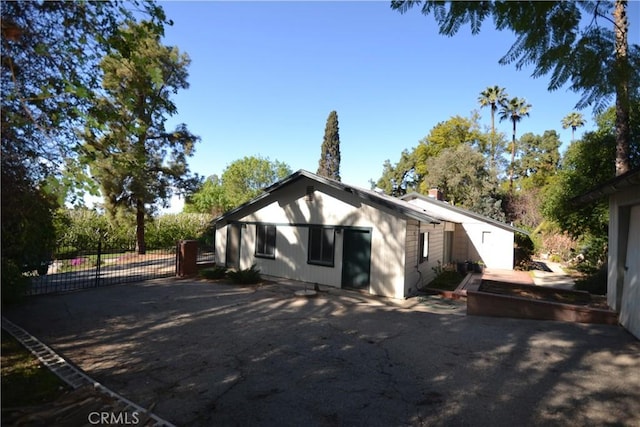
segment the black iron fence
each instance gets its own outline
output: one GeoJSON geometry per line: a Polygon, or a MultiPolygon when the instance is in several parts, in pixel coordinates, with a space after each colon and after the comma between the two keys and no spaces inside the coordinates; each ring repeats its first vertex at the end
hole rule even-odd
{"type": "MultiPolygon", "coordinates": [[[[30,286],[26,295],[34,295],[63,292],[140,281],[176,275],[176,246],[165,248],[157,248],[147,249],[145,254],[138,254],[134,248],[115,248],[106,246],[101,242],[97,242],[95,247],[86,249],[68,248],[59,248],[52,259],[42,263],[37,269],[26,273],[30,278],[30,286]]],[[[203,263],[214,261],[213,248],[199,245],[197,261],[203,263]]]]}

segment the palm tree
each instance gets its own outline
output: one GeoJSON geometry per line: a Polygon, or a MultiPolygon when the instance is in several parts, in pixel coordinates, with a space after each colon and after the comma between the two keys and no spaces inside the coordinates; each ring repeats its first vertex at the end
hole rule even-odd
{"type": "Polygon", "coordinates": [[[488,87],[483,91],[479,94],[478,101],[482,107],[491,106],[491,128],[493,134],[495,132],[494,117],[497,110],[499,106],[503,106],[507,102],[508,98],[504,88],[501,88],[497,86],[488,87]]]}
{"type": "Polygon", "coordinates": [[[574,137],[575,131],[578,127],[581,127],[585,125],[585,121],[581,113],[576,112],[572,112],[562,119],[562,127],[565,129],[571,127],[572,131],[572,141],[574,141],[574,137]]]}
{"type": "Polygon", "coordinates": [[[481,107],[491,106],[491,136],[490,147],[491,169],[494,169],[496,153],[495,121],[495,113],[499,107],[502,107],[508,99],[508,95],[506,93],[504,88],[495,85],[492,87],[488,87],[479,94],[478,101],[481,107]]]}
{"type": "Polygon", "coordinates": [[[510,174],[510,192],[513,192],[513,180],[515,160],[516,150],[516,124],[524,117],[528,117],[532,105],[527,103],[527,101],[523,98],[514,97],[501,106],[500,113],[500,121],[509,120],[513,123],[513,128],[511,150],[511,162],[509,176],[510,174]]]}

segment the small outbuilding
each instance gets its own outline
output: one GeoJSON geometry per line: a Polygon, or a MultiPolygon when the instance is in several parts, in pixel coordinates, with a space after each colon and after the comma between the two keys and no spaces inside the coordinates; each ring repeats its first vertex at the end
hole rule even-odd
{"type": "Polygon", "coordinates": [[[584,203],[605,197],[609,197],[608,263],[607,292],[607,303],[611,308],[619,313],[620,324],[640,339],[640,169],[634,169],[602,184],[588,193],[579,197],[578,201],[584,203]]]}
{"type": "MultiPolygon", "coordinates": [[[[453,213],[446,215],[433,215],[421,205],[373,191],[352,186],[305,171],[301,170],[267,188],[256,198],[224,214],[215,220],[216,264],[235,269],[246,269],[255,264],[263,274],[333,287],[362,289],[372,294],[395,298],[407,297],[431,281],[443,264],[456,261],[454,255],[465,261],[469,259],[469,244],[465,250],[456,247],[456,229],[464,230],[453,213]]],[[[513,238],[510,247],[502,255],[507,261],[498,261],[499,256],[486,257],[485,264],[511,268],[513,260],[513,238]]],[[[484,234],[485,246],[493,245],[497,240],[493,235],[484,234]]],[[[495,233],[495,224],[487,223],[486,232],[495,233]]],[[[485,252],[481,250],[478,254],[479,261],[485,252]]]]}
{"type": "Polygon", "coordinates": [[[432,189],[427,196],[417,193],[406,194],[402,199],[418,206],[427,214],[440,220],[455,224],[449,235],[444,235],[448,250],[445,251],[445,264],[451,260],[469,260],[473,262],[480,262],[488,268],[512,270],[514,266],[514,254],[515,232],[526,233],[507,224],[462,208],[454,206],[444,201],[442,193],[436,189],[432,189]]]}

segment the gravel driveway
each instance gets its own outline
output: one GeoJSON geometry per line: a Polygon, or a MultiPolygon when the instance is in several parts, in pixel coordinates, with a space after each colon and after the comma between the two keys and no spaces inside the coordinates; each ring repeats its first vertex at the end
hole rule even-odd
{"type": "Polygon", "coordinates": [[[262,285],[241,287],[220,283],[163,279],[154,281],[101,288],[62,295],[32,297],[22,306],[4,310],[2,314],[58,351],[100,382],[144,407],[155,405],[154,413],[180,426],[417,426],[421,425],[494,426],[527,426],[640,425],[640,342],[621,328],[611,326],[465,316],[465,304],[431,297],[425,300],[394,301],[331,288],[310,299],[293,296],[300,285],[268,282],[262,285]]]}

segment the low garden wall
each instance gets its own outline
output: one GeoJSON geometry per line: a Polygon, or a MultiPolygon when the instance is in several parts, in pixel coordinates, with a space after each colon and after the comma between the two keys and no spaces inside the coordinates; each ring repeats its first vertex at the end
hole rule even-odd
{"type": "Polygon", "coordinates": [[[475,315],[564,321],[584,323],[618,324],[618,314],[608,309],[592,306],[590,294],[582,291],[562,290],[537,286],[500,283],[504,286],[512,288],[503,288],[503,292],[490,289],[491,285],[500,282],[483,281],[478,290],[467,290],[467,315],[475,315]]]}

